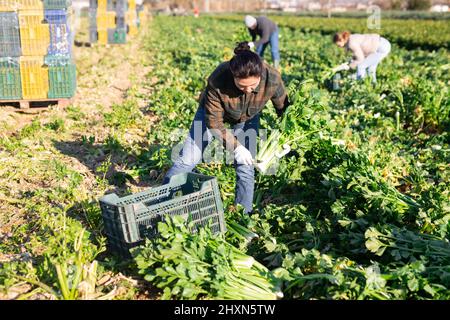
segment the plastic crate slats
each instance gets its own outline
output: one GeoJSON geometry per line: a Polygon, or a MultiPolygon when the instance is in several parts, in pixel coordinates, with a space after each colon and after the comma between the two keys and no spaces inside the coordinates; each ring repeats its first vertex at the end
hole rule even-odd
{"type": "Polygon", "coordinates": [[[22,97],[21,80],[19,58],[8,57],[10,58],[0,58],[0,99],[19,99],[22,97]]]}
{"type": "Polygon", "coordinates": [[[13,12],[0,12],[0,57],[17,57],[21,55],[19,24],[17,13],[13,12]]]}
{"type": "Polygon", "coordinates": [[[170,188],[165,189],[153,191],[153,190],[146,191],[139,193],[136,194],[136,197],[131,196],[125,197],[118,203],[116,204],[120,205],[124,205],[136,203],[140,202],[144,202],[146,206],[153,204],[154,202],[158,202],[163,198],[168,198],[170,193],[170,188]]]}
{"type": "Polygon", "coordinates": [[[44,23],[44,11],[34,10],[30,10],[28,11],[20,11],[18,15],[19,17],[19,23],[21,43],[22,55],[27,56],[43,56],[47,54],[49,43],[50,45],[49,27],[47,23],[44,23]]]}
{"type": "Polygon", "coordinates": [[[128,5],[126,0],[90,0],[89,3],[89,7],[93,9],[97,9],[100,11],[125,11],[128,9],[128,5]]]}
{"type": "Polygon", "coordinates": [[[74,96],[76,88],[76,69],[75,64],[71,63],[70,65],[64,66],[51,66],[48,68],[49,76],[49,89],[48,98],[68,98],[74,96]]]}
{"type": "Polygon", "coordinates": [[[98,39],[98,37],[97,30],[94,28],[90,28],[89,31],[89,42],[92,43],[97,43],[98,39]]]}
{"type": "Polygon", "coordinates": [[[134,195],[127,196],[123,198],[121,198],[119,202],[117,203],[118,205],[133,204],[131,203],[150,201],[155,197],[162,197],[160,196],[167,197],[170,193],[170,188],[166,187],[164,188],[160,187],[157,191],[152,189],[143,191],[134,195]]]}
{"type": "Polygon", "coordinates": [[[44,16],[47,23],[52,24],[67,24],[69,20],[69,12],[63,9],[45,9],[44,12],[44,16]]]}
{"type": "Polygon", "coordinates": [[[111,247],[122,255],[129,256],[129,249],[131,244],[136,245],[144,239],[150,237],[157,236],[157,223],[166,217],[180,215],[186,217],[194,223],[194,231],[199,227],[211,223],[211,229],[214,233],[226,231],[223,215],[223,207],[221,201],[216,178],[192,173],[173,176],[169,184],[154,188],[132,195],[120,198],[113,194],[105,196],[100,200],[105,229],[111,247]],[[150,195],[158,198],[160,202],[155,204],[150,195]],[[183,190],[183,195],[177,197],[179,190],[183,190]]]}
{"type": "Polygon", "coordinates": [[[20,59],[20,68],[22,91],[22,99],[43,99],[47,98],[48,88],[48,70],[44,63],[44,58],[41,56],[21,56],[20,59]]]}
{"type": "Polygon", "coordinates": [[[108,0],[98,0],[96,1],[97,5],[97,8],[100,10],[105,10],[105,11],[107,10],[107,6],[108,0]]]}
{"type": "Polygon", "coordinates": [[[116,15],[115,12],[98,12],[97,10],[96,21],[96,26],[97,30],[106,30],[109,28],[114,28],[115,26],[116,15]]]}
{"type": "Polygon", "coordinates": [[[43,0],[44,8],[45,9],[65,9],[70,7],[72,3],[72,1],[70,0],[43,0]]]}
{"type": "Polygon", "coordinates": [[[0,11],[5,12],[9,11],[28,10],[43,10],[44,6],[42,0],[0,0],[0,11]]]}

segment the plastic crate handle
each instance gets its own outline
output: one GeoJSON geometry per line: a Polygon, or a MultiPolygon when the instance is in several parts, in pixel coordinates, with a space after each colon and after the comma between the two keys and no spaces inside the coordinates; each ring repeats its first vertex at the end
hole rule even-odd
{"type": "MultiPolygon", "coordinates": [[[[199,203],[199,199],[201,194],[200,190],[198,193],[197,191],[197,200],[196,198],[197,209],[198,211],[200,210],[199,203]]],[[[191,216],[191,213],[188,214],[191,216]]]]}
{"type": "Polygon", "coordinates": [[[119,198],[115,193],[111,193],[104,196],[100,199],[100,201],[106,203],[104,204],[113,205],[117,205],[118,200],[119,202],[119,198]]]}

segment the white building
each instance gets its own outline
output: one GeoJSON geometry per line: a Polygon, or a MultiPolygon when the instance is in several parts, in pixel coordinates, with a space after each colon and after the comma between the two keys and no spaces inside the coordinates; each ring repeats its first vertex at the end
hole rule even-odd
{"type": "Polygon", "coordinates": [[[448,12],[450,7],[448,6],[450,5],[442,4],[436,4],[432,6],[431,5],[430,11],[433,12],[448,12]]]}

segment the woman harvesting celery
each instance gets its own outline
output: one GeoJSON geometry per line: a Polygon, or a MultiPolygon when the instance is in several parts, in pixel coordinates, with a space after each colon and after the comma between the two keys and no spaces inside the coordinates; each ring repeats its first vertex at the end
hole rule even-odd
{"type": "Polygon", "coordinates": [[[256,138],[259,125],[259,116],[268,101],[271,100],[276,109],[279,116],[281,116],[289,103],[284,85],[280,75],[275,69],[263,62],[257,54],[251,51],[247,43],[243,42],[239,44],[232,59],[219,65],[208,79],[208,84],[201,97],[200,104],[181,153],[167,173],[163,183],[167,183],[173,175],[189,172],[201,161],[205,149],[215,135],[228,150],[233,152],[237,177],[235,195],[235,202],[244,206],[246,212],[250,213],[252,209],[254,190],[254,155],[256,151],[256,138]],[[232,131],[225,129],[225,123],[231,124],[232,131]]]}

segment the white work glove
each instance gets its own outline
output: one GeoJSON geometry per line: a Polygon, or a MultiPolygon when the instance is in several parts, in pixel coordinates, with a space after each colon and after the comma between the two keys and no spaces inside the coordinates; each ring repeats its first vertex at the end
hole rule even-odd
{"type": "Polygon", "coordinates": [[[251,154],[249,150],[243,146],[241,145],[239,145],[234,151],[234,155],[235,159],[238,164],[251,165],[253,164],[253,159],[251,154]]]}
{"type": "Polygon", "coordinates": [[[336,72],[344,70],[349,70],[350,68],[348,64],[349,63],[344,63],[334,68],[333,70],[336,72]]]}
{"type": "Polygon", "coordinates": [[[254,44],[254,43],[255,42],[248,42],[248,44],[251,50],[255,45],[254,44]]]}

